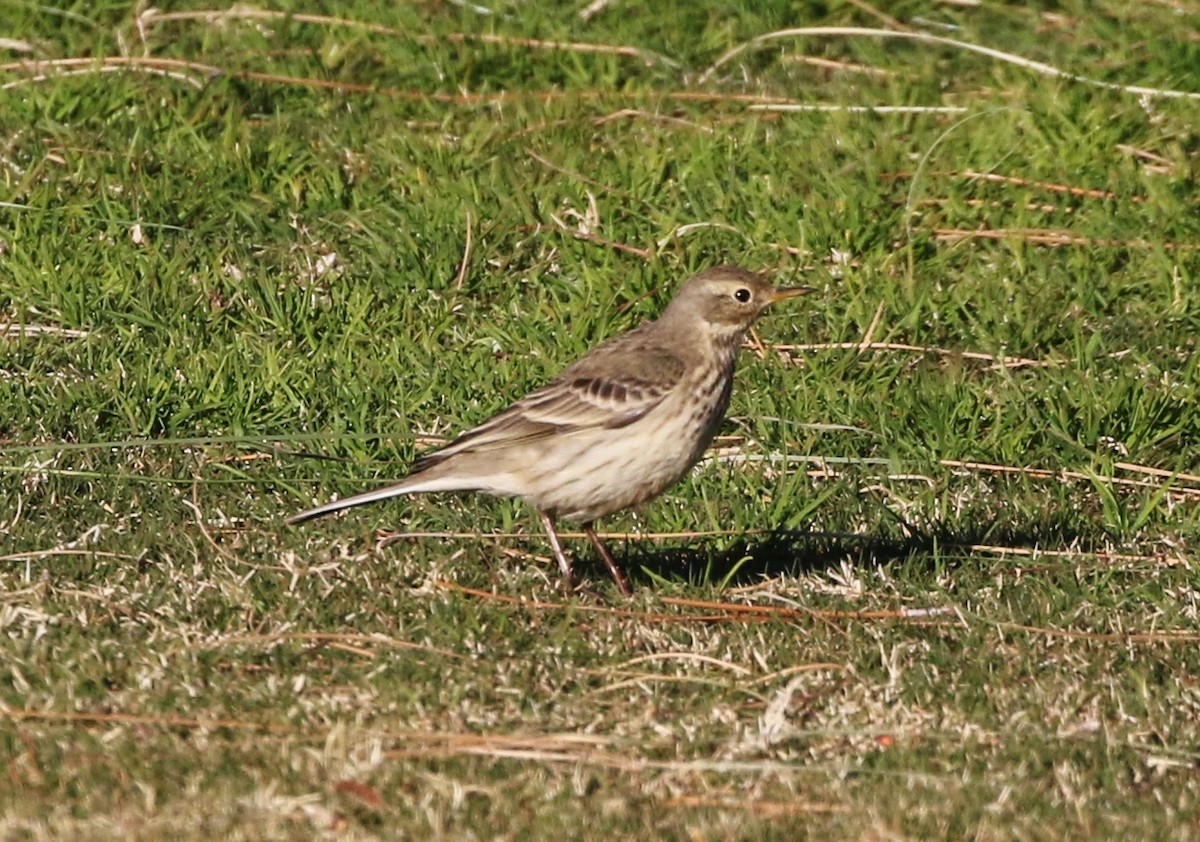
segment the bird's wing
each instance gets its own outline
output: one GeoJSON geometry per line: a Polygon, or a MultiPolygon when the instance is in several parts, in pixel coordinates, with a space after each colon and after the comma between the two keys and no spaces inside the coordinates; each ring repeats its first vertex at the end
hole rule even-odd
{"type": "Polygon", "coordinates": [[[662,348],[633,345],[602,345],[570,367],[548,385],[528,395],[479,426],[468,431],[445,447],[421,457],[412,468],[416,473],[457,453],[486,451],[588,428],[618,428],[633,423],[659,405],[683,377],[687,366],[680,358],[662,348]]]}

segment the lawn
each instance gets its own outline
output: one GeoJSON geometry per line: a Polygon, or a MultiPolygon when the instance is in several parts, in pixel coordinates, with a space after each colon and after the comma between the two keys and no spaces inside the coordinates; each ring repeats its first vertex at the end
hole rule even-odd
{"type": "Polygon", "coordinates": [[[950,2],[475,3],[143,6],[0,0],[0,806],[0,839],[376,839],[1200,839],[1200,5],[1194,0],[1034,4],[950,2]],[[624,600],[579,534],[563,529],[586,587],[567,598],[536,517],[519,502],[450,494],[408,498],[289,528],[281,521],[300,509],[401,477],[413,458],[539,386],[592,345],[657,314],[692,271],[731,261],[817,292],[775,307],[746,342],[727,421],[707,458],[661,499],[599,523],[637,589],[624,600]]]}

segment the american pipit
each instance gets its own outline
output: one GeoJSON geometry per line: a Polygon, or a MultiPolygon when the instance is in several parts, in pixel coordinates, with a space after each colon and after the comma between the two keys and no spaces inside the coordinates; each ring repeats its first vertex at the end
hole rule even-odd
{"type": "Polygon", "coordinates": [[[603,343],[564,370],[557,378],[445,446],[418,459],[408,477],[395,484],[342,499],[299,513],[286,521],[292,524],[333,512],[402,495],[441,491],[474,491],[522,498],[538,512],[568,591],[573,588],[572,570],[555,530],[556,517],[577,522],[607,566],[618,588],[625,594],[632,592],[615,560],[593,528],[595,519],[652,499],[677,482],[702,457],[728,407],[737,355],[746,331],[769,304],[806,292],[807,288],[777,289],[757,274],[735,266],[718,266],[701,272],[687,280],[660,318],[603,343]]]}

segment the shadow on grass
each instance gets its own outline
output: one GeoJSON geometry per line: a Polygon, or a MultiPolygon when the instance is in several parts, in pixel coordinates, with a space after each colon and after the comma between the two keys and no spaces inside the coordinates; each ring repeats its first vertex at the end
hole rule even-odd
{"type": "MultiPolygon", "coordinates": [[[[650,585],[653,579],[734,587],[750,585],[775,576],[792,576],[835,568],[847,559],[855,564],[886,564],[927,558],[932,573],[934,566],[953,566],[978,553],[973,547],[985,545],[1022,549],[1060,547],[1082,550],[1089,542],[1075,524],[1031,524],[1023,528],[989,528],[974,530],[943,528],[922,531],[906,528],[906,535],[872,535],[791,530],[778,530],[740,540],[720,550],[706,549],[702,542],[686,546],[649,549],[635,541],[613,546],[618,562],[636,585],[650,585]]],[[[584,553],[575,560],[578,571],[583,576],[607,579],[607,573],[600,561],[584,553]]]]}

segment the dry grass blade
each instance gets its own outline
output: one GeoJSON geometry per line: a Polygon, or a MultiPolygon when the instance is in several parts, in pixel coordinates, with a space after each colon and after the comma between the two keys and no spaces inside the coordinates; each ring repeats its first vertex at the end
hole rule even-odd
{"type": "Polygon", "coordinates": [[[866,331],[864,333],[863,337],[858,346],[859,353],[861,353],[871,348],[874,342],[874,337],[882,318],[886,308],[885,302],[880,301],[866,331]]]}
{"type": "MultiPolygon", "coordinates": [[[[953,179],[971,181],[984,181],[992,183],[1038,189],[1053,193],[1082,198],[1088,198],[1112,201],[1123,200],[1137,203],[1146,202],[1145,196],[1130,196],[1124,197],[1114,192],[1095,188],[1088,188],[1037,180],[991,172],[968,170],[959,171],[935,171],[927,173],[930,178],[953,179]]],[[[915,173],[905,171],[881,173],[880,178],[911,179],[915,177],[915,173]]]]}
{"type": "Polygon", "coordinates": [[[1111,83],[1064,71],[1051,65],[985,46],[920,32],[909,32],[857,27],[804,27],[781,30],[762,34],[730,50],[717,59],[699,78],[698,83],[705,84],[725,64],[748,50],[768,42],[788,38],[831,36],[836,37],[865,37],[903,39],[968,51],[1031,70],[1040,74],[1091,86],[1140,96],[1191,99],[1200,99],[1200,93],[1111,83]]]}
{"type": "Polygon", "coordinates": [[[682,674],[671,674],[616,670],[604,674],[609,677],[620,680],[591,689],[585,694],[590,698],[600,697],[632,688],[640,688],[644,693],[652,685],[690,686],[694,688],[709,688],[727,692],[734,692],[747,696],[760,703],[765,701],[759,693],[752,689],[751,685],[732,684],[728,679],[682,674]]]}
{"type": "Polygon", "coordinates": [[[713,666],[742,675],[752,675],[752,670],[737,664],[694,652],[660,652],[637,657],[613,666],[610,670],[623,670],[639,664],[667,660],[696,663],[713,666]]]}
{"type": "Polygon", "coordinates": [[[714,612],[724,612],[729,614],[765,618],[794,619],[846,620],[915,620],[926,621],[931,615],[932,609],[912,609],[845,611],[757,605],[668,597],[662,597],[660,601],[666,605],[687,608],[699,608],[714,612]]]}
{"type": "Polygon", "coordinates": [[[767,103],[748,105],[748,110],[754,112],[795,112],[799,113],[812,112],[883,115],[896,114],[901,115],[918,114],[964,114],[969,112],[969,108],[958,106],[907,106],[885,105],[852,105],[809,103],[767,103]]]}
{"type": "Polygon", "coordinates": [[[24,561],[61,556],[78,556],[90,558],[104,558],[125,561],[136,561],[136,556],[126,554],[87,549],[68,548],[64,547],[45,550],[38,550],[13,553],[0,556],[0,562],[11,561],[24,561]]]}
{"type": "Polygon", "coordinates": [[[826,662],[816,662],[818,663],[800,664],[794,665],[762,676],[749,683],[751,687],[774,683],[784,678],[790,678],[801,673],[812,672],[842,672],[851,668],[845,664],[826,662]]]}
{"type": "Polygon", "coordinates": [[[869,351],[886,351],[909,352],[934,355],[959,359],[980,361],[993,363],[998,368],[1047,367],[1064,365],[1066,360],[1042,360],[1018,357],[999,356],[982,352],[901,343],[869,341],[869,334],[863,341],[852,342],[793,344],[772,344],[772,348],[779,351],[792,352],[805,352],[835,350],[857,350],[860,354],[869,351]]]}
{"type": "Polygon", "coordinates": [[[169,715],[141,715],[116,712],[94,713],[66,711],[14,709],[0,706],[0,717],[20,721],[39,721],[104,726],[122,725],[151,726],[178,729],[224,729],[244,731],[262,731],[279,734],[292,734],[301,733],[302,729],[276,722],[264,722],[227,718],[198,718],[169,715]]]}
{"type": "Polygon", "coordinates": [[[717,798],[706,796],[694,796],[682,795],[662,799],[659,803],[666,807],[679,808],[697,808],[754,813],[769,818],[776,818],[817,813],[849,813],[852,808],[847,805],[801,801],[773,802],[742,798],[717,798]]]}
{"type": "Polygon", "coordinates": [[[734,775],[759,775],[763,774],[794,775],[827,774],[829,767],[809,762],[790,763],[774,761],[702,760],[663,761],[598,749],[612,744],[612,738],[576,734],[532,736],[490,734],[432,733],[425,735],[413,734],[404,738],[405,746],[384,752],[383,756],[392,760],[439,757],[476,756],[554,764],[562,763],[634,773],[652,771],[661,771],[697,775],[707,773],[734,775]]]}
{"type": "Polygon", "coordinates": [[[1200,474],[1195,474],[1173,471],[1125,462],[1115,462],[1114,467],[1121,470],[1149,475],[1179,481],[1195,483],[1200,485],[1200,474]]]}
{"type": "Polygon", "coordinates": [[[1090,551],[1080,550],[1056,550],[1037,548],[982,544],[965,544],[960,547],[965,551],[982,554],[1031,558],[1031,560],[1052,559],[1074,562],[1086,560],[1095,560],[1107,563],[1159,566],[1188,563],[1183,559],[1174,559],[1162,554],[1134,554],[1097,550],[1090,551]]]}
{"type": "MultiPolygon", "coordinates": [[[[655,541],[766,534],[769,530],[760,529],[752,530],[727,529],[725,530],[696,530],[631,532],[597,531],[597,535],[606,541],[637,540],[650,540],[655,541]]],[[[389,543],[404,540],[433,539],[487,540],[525,540],[531,538],[528,532],[499,532],[489,533],[473,531],[406,531],[404,532],[388,532],[383,538],[389,543]]],[[[580,532],[558,531],[559,538],[575,540],[587,538],[585,533],[580,532]]]]}
{"type": "MultiPolygon", "coordinates": [[[[1200,488],[1169,484],[1165,486],[1159,483],[1116,477],[1105,477],[1064,469],[1055,470],[943,459],[938,462],[944,467],[1003,474],[1019,474],[1035,478],[1061,481],[1066,479],[1091,482],[1102,482],[1110,485],[1165,490],[1169,493],[1191,497],[1200,497],[1200,488]]],[[[1178,474],[1158,469],[1141,468],[1141,472],[1156,476],[1197,481],[1196,475],[1188,474],[1178,474]]],[[[1117,467],[1125,466],[1125,470],[1132,470],[1141,466],[1126,466],[1126,463],[1118,463],[1117,467]]]]}
{"type": "Polygon", "coordinates": [[[974,181],[983,181],[1025,187],[1032,187],[1050,192],[1085,198],[1093,198],[1105,200],[1116,200],[1124,198],[1137,203],[1146,200],[1141,196],[1122,197],[1114,192],[1092,188],[1082,188],[1073,186],[1004,175],[992,172],[982,172],[966,170],[961,173],[938,173],[930,175],[943,175],[963,178],[974,181]]]}
{"type": "Polygon", "coordinates": [[[465,242],[463,254],[453,284],[453,288],[457,291],[461,291],[469,270],[471,254],[473,242],[473,229],[471,212],[469,210],[465,212],[465,242]]]}
{"type": "Polygon", "coordinates": [[[1168,251],[1192,251],[1200,248],[1200,244],[1188,243],[1159,242],[1141,239],[1121,239],[1083,236],[1069,232],[1040,229],[1007,228],[993,229],[957,229],[937,228],[932,230],[937,241],[956,242],[971,239],[1008,240],[1022,241],[1057,247],[1066,246],[1079,246],[1130,249],[1148,249],[1161,248],[1168,251]]]}
{"type": "Polygon", "coordinates": [[[779,619],[858,620],[874,620],[897,619],[918,622],[949,611],[945,609],[909,609],[854,611],[832,611],[789,607],[767,606],[667,597],[659,598],[662,604],[675,607],[701,609],[706,613],[699,614],[675,614],[627,609],[618,609],[572,602],[546,602],[493,593],[442,581],[437,583],[437,588],[487,600],[537,610],[568,611],[628,618],[650,623],[708,623],[721,622],[748,623],[767,622],[779,619]]]}
{"type": "Polygon", "coordinates": [[[727,612],[711,614],[680,614],[612,608],[585,604],[573,601],[561,602],[551,602],[515,597],[463,586],[442,580],[435,584],[441,590],[459,593],[486,601],[500,603],[535,611],[560,611],[626,618],[654,624],[696,623],[760,622],[769,619],[766,615],[756,617],[727,612]]]}
{"type": "Polygon", "coordinates": [[[864,0],[846,0],[849,4],[870,16],[875,18],[892,29],[898,31],[913,31],[912,28],[904,24],[899,20],[887,14],[864,0]]]}
{"type": "Polygon", "coordinates": [[[800,63],[828,71],[863,74],[880,79],[893,79],[897,77],[897,73],[886,69],[850,62],[805,55],[797,56],[783,56],[784,61],[800,63]]]}
{"type": "Polygon", "coordinates": [[[1162,644],[1195,643],[1200,642],[1200,634],[1187,631],[1173,631],[1150,633],[1125,632],[1119,633],[1100,633],[1069,630],[1007,622],[983,620],[979,620],[1000,629],[1023,632],[1044,636],[1086,641],[1127,644],[1147,644],[1151,645],[1162,644]]]}
{"type": "Polygon", "coordinates": [[[29,60],[0,64],[0,71],[26,75],[25,80],[0,85],[0,90],[10,89],[21,84],[45,81],[62,76],[127,71],[153,74],[182,81],[199,90],[204,88],[209,80],[221,75],[221,70],[214,66],[181,60],[126,56],[108,56],[95,58],[67,58],[48,60],[29,60]]]}
{"type": "Polygon", "coordinates": [[[621,762],[621,757],[600,751],[612,743],[612,738],[603,735],[574,733],[552,734],[515,734],[444,732],[414,732],[401,737],[403,746],[385,751],[383,756],[393,760],[439,757],[450,757],[467,755],[554,763],[565,762],[596,762],[602,765],[621,762]]]}
{"type": "Polygon", "coordinates": [[[43,336],[74,338],[86,338],[90,331],[66,328],[49,325],[4,323],[0,325],[0,339],[9,338],[33,338],[43,336]]]}
{"type": "Polygon", "coordinates": [[[442,41],[465,43],[475,42],[532,49],[615,55],[639,59],[645,63],[678,66],[677,62],[665,56],[636,47],[580,42],[552,41],[487,33],[454,33],[444,36],[416,34],[400,29],[370,22],[319,14],[287,12],[255,8],[243,5],[236,5],[224,10],[199,10],[164,12],[151,8],[144,11],[137,20],[143,34],[156,25],[173,22],[198,21],[211,25],[218,25],[237,20],[263,20],[288,21],[329,27],[350,28],[369,33],[409,39],[422,43],[435,43],[442,41]]]}
{"type": "MultiPolygon", "coordinates": [[[[241,634],[229,635],[201,645],[205,649],[214,649],[238,645],[259,645],[272,646],[279,643],[294,642],[320,644],[360,644],[387,648],[426,652],[450,659],[462,659],[467,656],[446,649],[385,636],[380,634],[339,633],[327,632],[290,632],[286,633],[241,634]]],[[[357,649],[356,654],[374,654],[370,649],[357,649]]]]}

